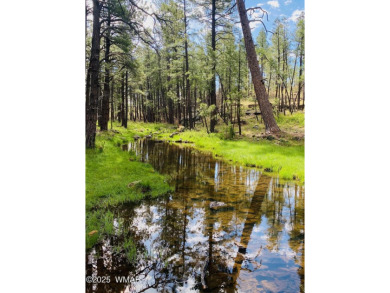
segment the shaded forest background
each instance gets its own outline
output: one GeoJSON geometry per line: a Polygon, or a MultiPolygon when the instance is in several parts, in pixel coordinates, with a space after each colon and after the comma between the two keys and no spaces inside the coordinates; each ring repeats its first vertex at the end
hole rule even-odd
{"type": "Polygon", "coordinates": [[[199,123],[209,132],[216,132],[218,123],[236,128],[241,136],[241,117],[251,111],[263,118],[266,127],[269,119],[264,116],[269,99],[273,117],[305,109],[304,67],[305,60],[304,47],[304,14],[299,17],[294,28],[286,18],[277,18],[274,23],[267,22],[268,12],[260,7],[245,7],[241,0],[236,2],[209,0],[194,1],[166,0],[149,5],[135,0],[111,0],[105,1],[93,0],[86,5],[86,147],[94,147],[96,130],[108,130],[113,121],[119,121],[125,129],[130,121],[178,123],[191,130],[199,123]],[[255,39],[255,56],[250,55],[248,44],[252,38],[251,34],[242,34],[243,20],[246,16],[248,29],[254,23],[261,23],[262,28],[255,39]],[[260,69],[260,77],[253,81],[251,71],[260,69]],[[250,68],[252,64],[258,62],[257,68],[250,68]],[[260,85],[263,91],[260,95],[258,89],[260,85]],[[261,106],[261,97],[266,103],[261,106]]]}

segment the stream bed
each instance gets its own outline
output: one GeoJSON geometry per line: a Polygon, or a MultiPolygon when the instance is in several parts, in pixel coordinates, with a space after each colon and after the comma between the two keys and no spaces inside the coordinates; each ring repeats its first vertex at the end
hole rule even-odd
{"type": "Polygon", "coordinates": [[[156,171],[169,176],[174,192],[160,198],[143,200],[139,203],[122,205],[114,210],[114,228],[124,230],[134,241],[137,253],[135,261],[131,262],[116,248],[122,246],[123,239],[113,236],[93,248],[86,256],[86,275],[91,276],[110,276],[110,283],[86,284],[88,292],[304,292],[304,186],[291,182],[282,182],[276,177],[269,177],[258,170],[230,164],[187,146],[182,146],[145,139],[133,142],[123,147],[124,151],[135,152],[139,159],[152,165],[156,171]],[[127,278],[127,282],[117,280],[118,276],[127,278]]]}

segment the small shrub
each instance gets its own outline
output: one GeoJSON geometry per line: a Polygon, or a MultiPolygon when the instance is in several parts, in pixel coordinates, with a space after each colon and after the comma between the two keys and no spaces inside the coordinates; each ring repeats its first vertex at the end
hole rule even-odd
{"type": "Polygon", "coordinates": [[[234,138],[235,137],[235,133],[232,125],[229,123],[228,125],[223,127],[219,135],[220,138],[226,140],[230,140],[234,138]]]}

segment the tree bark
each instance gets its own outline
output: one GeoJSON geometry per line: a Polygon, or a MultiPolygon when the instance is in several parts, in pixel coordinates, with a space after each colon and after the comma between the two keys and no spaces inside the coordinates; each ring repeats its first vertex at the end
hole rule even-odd
{"type": "MultiPolygon", "coordinates": [[[[105,54],[105,73],[104,88],[103,92],[102,109],[101,118],[100,129],[103,131],[108,130],[109,113],[110,95],[110,57],[109,59],[110,47],[111,44],[109,36],[110,32],[109,30],[107,32],[108,35],[105,38],[105,47],[106,45],[105,54]]],[[[110,26],[110,14],[108,15],[107,26],[109,28],[110,26]]]]}
{"type": "Polygon", "coordinates": [[[90,103],[90,95],[91,79],[91,64],[90,64],[87,71],[86,84],[86,114],[87,112],[88,106],[90,103]]]}
{"type": "Polygon", "coordinates": [[[185,37],[185,70],[186,70],[185,74],[186,80],[185,79],[186,85],[186,99],[187,103],[188,123],[190,129],[194,128],[193,127],[192,114],[192,107],[190,91],[189,71],[188,50],[187,28],[186,4],[186,0],[184,0],[184,17],[185,37]]]}
{"type": "Polygon", "coordinates": [[[177,103],[177,113],[178,123],[180,124],[182,114],[181,109],[181,99],[180,95],[179,80],[178,76],[176,76],[176,87],[177,103]]]}
{"type": "Polygon", "coordinates": [[[303,71],[303,52],[302,48],[303,38],[302,36],[300,45],[299,68],[299,75],[298,90],[297,99],[298,99],[297,103],[298,105],[298,109],[300,108],[301,92],[302,86],[302,82],[301,78],[303,71]]]}
{"type": "Polygon", "coordinates": [[[247,17],[245,5],[243,0],[236,0],[237,5],[240,17],[241,25],[243,33],[247,55],[248,63],[252,77],[252,81],[254,85],[255,93],[260,106],[261,114],[265,124],[266,132],[269,133],[279,133],[280,130],[273,115],[272,107],[268,99],[265,86],[262,79],[256,52],[249,25],[248,17],[247,17]]]}
{"type": "Polygon", "coordinates": [[[270,90],[270,87],[272,79],[272,70],[271,72],[272,69],[270,65],[270,73],[269,77],[268,86],[267,93],[269,97],[270,90]]]}
{"type": "Polygon", "coordinates": [[[111,130],[113,127],[113,121],[115,117],[113,116],[115,116],[114,105],[114,79],[112,79],[111,90],[111,130]]]}
{"type": "Polygon", "coordinates": [[[99,74],[100,66],[99,62],[100,44],[100,27],[101,25],[99,20],[100,16],[101,8],[102,7],[98,0],[93,0],[93,29],[92,38],[91,57],[90,61],[91,77],[91,87],[89,100],[87,96],[86,103],[86,148],[94,148],[95,146],[96,129],[97,113],[99,90],[99,74]]]}
{"type": "Polygon", "coordinates": [[[241,88],[240,90],[241,76],[241,47],[239,42],[239,58],[238,75],[238,95],[237,100],[238,98],[237,107],[237,119],[239,131],[239,135],[241,135],[241,124],[240,115],[241,117],[240,108],[240,94],[241,88]]]}
{"type": "Polygon", "coordinates": [[[212,30],[211,34],[212,40],[211,39],[212,47],[212,78],[211,82],[210,99],[210,105],[215,105],[215,109],[214,110],[211,114],[210,127],[210,132],[215,132],[216,118],[216,114],[217,110],[216,105],[216,62],[215,58],[216,44],[216,0],[212,0],[212,30]]]}
{"type": "Polygon", "coordinates": [[[125,104],[124,123],[124,127],[127,128],[128,116],[128,71],[126,71],[125,78],[125,95],[124,100],[125,104]]]}
{"type": "Polygon", "coordinates": [[[121,83],[122,81],[121,88],[121,123],[122,121],[121,126],[124,126],[125,114],[125,80],[124,73],[122,73],[122,78],[121,83]]]}
{"type": "Polygon", "coordinates": [[[173,101],[171,97],[170,98],[171,88],[171,83],[170,64],[170,58],[168,57],[166,58],[167,64],[167,95],[168,113],[168,119],[167,119],[169,124],[174,124],[174,116],[173,101]]]}

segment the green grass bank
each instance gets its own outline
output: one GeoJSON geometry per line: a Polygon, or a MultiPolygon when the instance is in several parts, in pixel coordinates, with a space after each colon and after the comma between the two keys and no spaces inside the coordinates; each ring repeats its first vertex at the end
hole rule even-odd
{"type": "MultiPolygon", "coordinates": [[[[133,153],[122,151],[121,145],[133,139],[134,132],[120,129],[121,134],[110,131],[102,133],[98,133],[96,140],[96,149],[90,149],[86,150],[86,248],[89,249],[98,242],[102,240],[104,237],[120,233],[113,226],[113,220],[115,216],[112,208],[124,203],[135,202],[147,197],[156,197],[165,194],[171,190],[166,177],[154,171],[153,166],[138,161],[133,153]]],[[[131,239],[127,239],[126,242],[131,242],[131,239]]]]}
{"type": "Polygon", "coordinates": [[[260,135],[264,130],[263,126],[255,120],[251,120],[247,119],[248,123],[242,127],[242,136],[236,135],[230,139],[226,139],[228,127],[220,124],[218,127],[218,133],[213,133],[207,134],[206,129],[198,125],[195,130],[186,130],[171,137],[172,133],[177,132],[177,126],[160,123],[129,123],[128,130],[124,130],[116,124],[113,129],[139,135],[141,137],[152,134],[153,138],[169,141],[173,143],[180,140],[193,142],[192,146],[203,151],[209,152],[229,162],[251,167],[256,167],[262,170],[266,173],[277,175],[282,179],[289,180],[296,180],[303,184],[305,179],[304,164],[304,113],[294,113],[294,115],[287,116],[281,115],[277,118],[278,124],[283,132],[281,137],[269,140],[260,135]],[[256,129],[252,128],[257,125],[256,129]]]}
{"type": "MultiPolygon", "coordinates": [[[[222,140],[218,134],[209,134],[202,132],[190,131],[186,131],[178,135],[174,136],[174,140],[193,141],[196,148],[213,153],[216,156],[221,157],[226,160],[246,166],[259,168],[268,173],[278,174],[282,179],[304,181],[304,145],[292,145],[286,140],[282,140],[280,144],[276,142],[266,140],[254,141],[250,139],[230,140],[222,140]]],[[[164,139],[168,139],[169,137],[164,136],[164,139]]]]}

